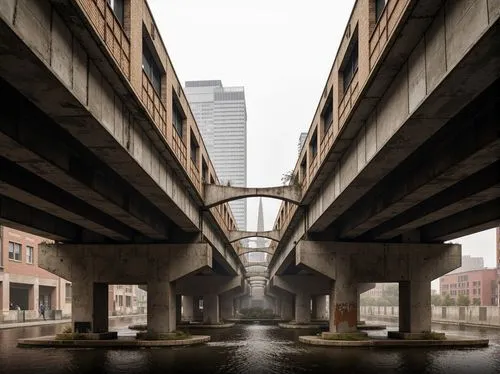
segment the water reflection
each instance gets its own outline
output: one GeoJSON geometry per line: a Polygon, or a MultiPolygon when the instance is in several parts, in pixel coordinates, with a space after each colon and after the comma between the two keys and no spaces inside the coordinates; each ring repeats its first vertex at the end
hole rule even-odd
{"type": "MultiPolygon", "coordinates": [[[[53,335],[68,325],[56,325],[7,330],[0,330],[0,373],[60,374],[65,373],[91,373],[100,372],[110,374],[133,373],[241,373],[245,374],[262,373],[308,373],[327,372],[350,373],[466,373],[500,373],[500,342],[499,331],[436,325],[435,330],[446,330],[448,334],[459,334],[474,337],[485,337],[490,339],[490,347],[482,349],[447,350],[422,348],[393,350],[349,349],[333,349],[329,347],[312,347],[297,342],[299,335],[314,334],[316,330],[283,330],[275,326],[251,325],[236,326],[227,330],[193,330],[193,334],[208,334],[212,336],[212,342],[202,346],[134,350],[64,349],[24,349],[16,347],[17,338],[53,335]]],[[[110,326],[122,336],[135,335],[133,331],[127,329],[127,324],[145,321],[141,320],[111,321],[110,326]]],[[[375,332],[369,332],[384,337],[387,331],[375,332]]]]}

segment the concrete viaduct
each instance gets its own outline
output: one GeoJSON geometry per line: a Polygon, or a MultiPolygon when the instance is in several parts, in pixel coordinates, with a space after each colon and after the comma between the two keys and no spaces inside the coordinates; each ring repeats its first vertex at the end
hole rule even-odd
{"type": "Polygon", "coordinates": [[[245,188],[220,185],[197,126],[146,1],[128,2],[122,19],[105,0],[5,0],[0,3],[0,89],[3,102],[0,131],[0,222],[52,239],[40,248],[40,266],[73,282],[72,320],[75,328],[85,327],[95,332],[108,331],[107,284],[147,284],[148,294],[148,333],[152,339],[174,330],[180,318],[191,319],[200,314],[206,324],[230,318],[247,305],[252,287],[263,287],[277,315],[304,324],[315,318],[329,318],[330,334],[357,332],[359,294],[372,287],[373,282],[399,282],[400,292],[400,333],[412,334],[430,330],[430,281],[460,266],[461,247],[443,242],[500,224],[500,121],[500,2],[496,0],[388,0],[382,12],[376,12],[371,0],[356,2],[288,186],[245,188]],[[256,196],[272,197],[283,200],[272,230],[261,232],[239,231],[227,201],[256,196]],[[261,236],[273,241],[269,248],[244,248],[239,243],[243,238],[261,236]],[[247,252],[267,252],[268,262],[249,263],[247,252]]]}

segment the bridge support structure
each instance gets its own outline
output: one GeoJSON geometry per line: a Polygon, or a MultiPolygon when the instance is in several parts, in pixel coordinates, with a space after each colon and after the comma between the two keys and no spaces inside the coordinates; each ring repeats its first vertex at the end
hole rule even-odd
{"type": "MultiPolygon", "coordinates": [[[[240,293],[244,290],[244,278],[240,276],[201,275],[186,277],[176,282],[176,291],[184,296],[193,296],[202,295],[203,301],[203,324],[220,324],[221,318],[226,319],[231,318],[233,314],[233,309],[232,305],[234,296],[240,293]]],[[[196,299],[196,302],[200,299],[196,299]]]]}
{"type": "MultiPolygon", "coordinates": [[[[329,291],[330,305],[329,321],[330,327],[329,335],[357,332],[359,294],[373,285],[358,286],[359,283],[384,282],[398,282],[400,291],[400,313],[399,332],[407,335],[431,331],[431,302],[430,281],[461,266],[461,246],[456,244],[392,243],[356,243],[299,241],[296,247],[296,265],[305,266],[316,272],[323,274],[333,281],[329,291]]],[[[284,278],[276,275],[273,279],[284,278]]]]}
{"type": "Polygon", "coordinates": [[[311,298],[313,294],[326,294],[329,292],[331,280],[324,276],[318,275],[285,275],[281,276],[275,275],[271,280],[272,287],[280,289],[289,293],[295,295],[294,306],[294,310],[295,322],[298,324],[309,324],[311,321],[311,298]]]}
{"type": "Polygon", "coordinates": [[[39,266],[65,279],[71,280],[73,289],[72,300],[72,323],[75,331],[103,333],[108,331],[108,284],[147,284],[148,294],[148,313],[147,317],[148,335],[151,339],[176,330],[176,320],[179,314],[175,286],[175,282],[191,274],[212,268],[212,248],[207,243],[193,243],[189,244],[44,244],[39,246],[39,266]]]}

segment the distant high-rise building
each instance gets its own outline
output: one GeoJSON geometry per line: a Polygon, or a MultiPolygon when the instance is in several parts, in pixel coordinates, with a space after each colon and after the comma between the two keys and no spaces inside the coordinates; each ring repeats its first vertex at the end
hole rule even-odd
{"type": "Polygon", "coordinates": [[[300,155],[302,149],[304,145],[305,141],[307,137],[307,132],[302,132],[299,137],[298,148],[298,154],[300,155]]]}
{"type": "MultiPolygon", "coordinates": [[[[247,118],[244,87],[223,87],[221,80],[204,80],[202,81],[186,81],[185,86],[185,93],[209,154],[221,184],[229,184],[233,186],[246,187],[247,183],[247,139],[246,124],[247,118]]],[[[247,204],[246,199],[240,199],[229,203],[236,220],[237,225],[239,230],[246,230],[247,222],[247,204]]]]}

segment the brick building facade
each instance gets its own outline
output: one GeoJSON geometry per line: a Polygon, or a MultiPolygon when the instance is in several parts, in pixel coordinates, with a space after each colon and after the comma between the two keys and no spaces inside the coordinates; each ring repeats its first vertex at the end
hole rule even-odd
{"type": "Polygon", "coordinates": [[[456,301],[459,296],[462,295],[468,296],[471,304],[486,306],[496,305],[497,301],[497,295],[498,291],[497,286],[497,269],[485,269],[475,270],[465,272],[449,274],[445,275],[439,279],[440,287],[440,292],[442,296],[448,295],[456,301]]]}
{"type": "Polygon", "coordinates": [[[63,315],[71,315],[71,283],[57,276],[38,267],[38,244],[46,240],[41,237],[0,225],[0,311],[1,309],[0,320],[9,321],[17,318],[17,313],[12,313],[12,308],[23,310],[25,319],[34,319],[39,318],[39,306],[42,302],[48,310],[61,310],[63,315]]]}

